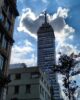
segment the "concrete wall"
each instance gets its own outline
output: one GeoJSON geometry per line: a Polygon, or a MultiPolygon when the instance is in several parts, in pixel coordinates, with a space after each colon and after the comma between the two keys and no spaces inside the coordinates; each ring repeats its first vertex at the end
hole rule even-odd
{"type": "MultiPolygon", "coordinates": [[[[39,78],[31,78],[31,73],[29,72],[27,73],[23,72],[25,73],[21,73],[21,79],[19,80],[15,80],[15,75],[16,74],[11,74],[11,78],[12,82],[10,83],[9,83],[8,87],[8,91],[7,100],[11,100],[11,98],[15,97],[19,98],[19,100],[22,100],[20,99],[24,100],[32,100],[30,99],[35,100],[39,100],[39,78]],[[14,94],[14,86],[17,86],[15,85],[19,85],[20,89],[19,87],[19,94],[14,94]],[[26,85],[29,84],[31,85],[30,91],[31,89],[30,93],[26,93],[26,85]]],[[[17,71],[13,72],[15,73],[17,71]]]]}
{"type": "Polygon", "coordinates": [[[38,66],[37,68],[20,68],[22,69],[18,68],[20,69],[11,70],[10,72],[11,80],[12,80],[8,85],[8,89],[7,100],[11,100],[11,98],[16,97],[20,100],[51,100],[49,99],[51,95],[50,93],[50,89],[49,88],[51,87],[48,87],[49,85],[47,82],[45,77],[43,77],[44,75],[45,74],[40,73],[39,68],[38,70],[38,66]],[[14,94],[14,86],[16,86],[16,85],[20,86],[19,91],[19,93],[18,94],[14,94]],[[17,73],[21,73],[21,79],[17,80],[15,80],[15,74],[17,73]],[[31,89],[30,93],[26,93],[26,85],[27,85],[30,84],[31,86],[30,91],[31,89]],[[43,94],[41,94],[40,89],[40,85],[43,89],[43,94]],[[42,76],[43,78],[43,82],[42,80],[42,76]]]}

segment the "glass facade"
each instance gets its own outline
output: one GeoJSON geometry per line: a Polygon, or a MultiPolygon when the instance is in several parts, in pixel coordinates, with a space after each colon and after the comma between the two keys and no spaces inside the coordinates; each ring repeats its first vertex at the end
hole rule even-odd
{"type": "Polygon", "coordinates": [[[44,33],[38,34],[38,64],[41,68],[42,66],[42,70],[43,69],[49,70],[49,67],[53,67],[53,66],[55,63],[55,39],[53,34],[55,33],[52,32],[48,32],[44,33]]]}
{"type": "Polygon", "coordinates": [[[42,72],[46,72],[48,75],[48,79],[49,83],[53,86],[53,89],[55,92],[52,91],[53,96],[55,99],[56,100],[60,100],[60,96],[59,91],[60,93],[59,88],[59,84],[57,83],[56,74],[54,73],[53,72],[52,68],[53,70],[55,63],[55,39],[54,32],[51,26],[52,25],[48,25],[50,24],[46,22],[43,24],[42,25],[39,29],[37,33],[38,35],[38,66],[44,71],[42,72]],[[54,88],[54,87],[57,88],[58,86],[57,93],[56,90],[54,88]]]}

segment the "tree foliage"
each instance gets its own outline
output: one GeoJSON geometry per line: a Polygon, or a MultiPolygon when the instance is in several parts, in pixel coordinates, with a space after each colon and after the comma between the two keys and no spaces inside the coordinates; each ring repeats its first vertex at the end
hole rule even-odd
{"type": "MultiPolygon", "coordinates": [[[[63,75],[64,75],[63,81],[63,85],[65,89],[63,90],[65,94],[69,99],[70,100],[75,100],[74,95],[75,92],[78,87],[76,84],[76,81],[74,80],[70,80],[71,76],[72,78],[75,74],[76,75],[73,69],[74,69],[76,65],[78,62],[76,62],[76,61],[73,57],[63,54],[65,55],[62,55],[60,56],[58,65],[55,66],[54,71],[62,74],[63,75]],[[74,73],[74,75],[72,74],[74,73]]],[[[79,73],[78,72],[78,74],[79,74],[79,73]]]]}

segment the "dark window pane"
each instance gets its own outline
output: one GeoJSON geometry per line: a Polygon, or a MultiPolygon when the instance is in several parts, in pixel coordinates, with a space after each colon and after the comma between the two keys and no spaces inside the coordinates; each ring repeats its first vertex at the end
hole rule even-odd
{"type": "Polygon", "coordinates": [[[19,86],[15,86],[14,89],[14,94],[18,94],[19,92],[19,86]]]}
{"type": "Polygon", "coordinates": [[[16,74],[15,75],[15,79],[18,79],[16,80],[21,79],[21,75],[22,74],[18,73],[16,74]]]}
{"type": "Polygon", "coordinates": [[[5,35],[3,35],[2,40],[2,47],[6,49],[7,47],[7,43],[8,43],[5,37],[5,35]]]}
{"type": "Polygon", "coordinates": [[[31,88],[31,85],[29,84],[27,85],[26,86],[26,93],[30,93],[31,91],[30,92],[31,88]]]}

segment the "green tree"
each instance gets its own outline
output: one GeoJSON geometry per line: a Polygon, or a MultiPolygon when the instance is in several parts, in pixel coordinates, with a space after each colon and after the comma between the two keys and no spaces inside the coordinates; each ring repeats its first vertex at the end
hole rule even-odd
{"type": "Polygon", "coordinates": [[[62,74],[63,76],[64,74],[63,81],[63,85],[65,89],[63,90],[65,94],[69,99],[70,100],[75,100],[74,95],[75,92],[78,87],[76,84],[76,81],[74,80],[70,80],[71,77],[75,76],[75,75],[80,73],[80,71],[75,72],[74,69],[76,66],[77,63],[78,65],[78,61],[77,61],[71,56],[69,56],[64,54],[60,56],[58,65],[55,65],[54,71],[62,74]]]}

